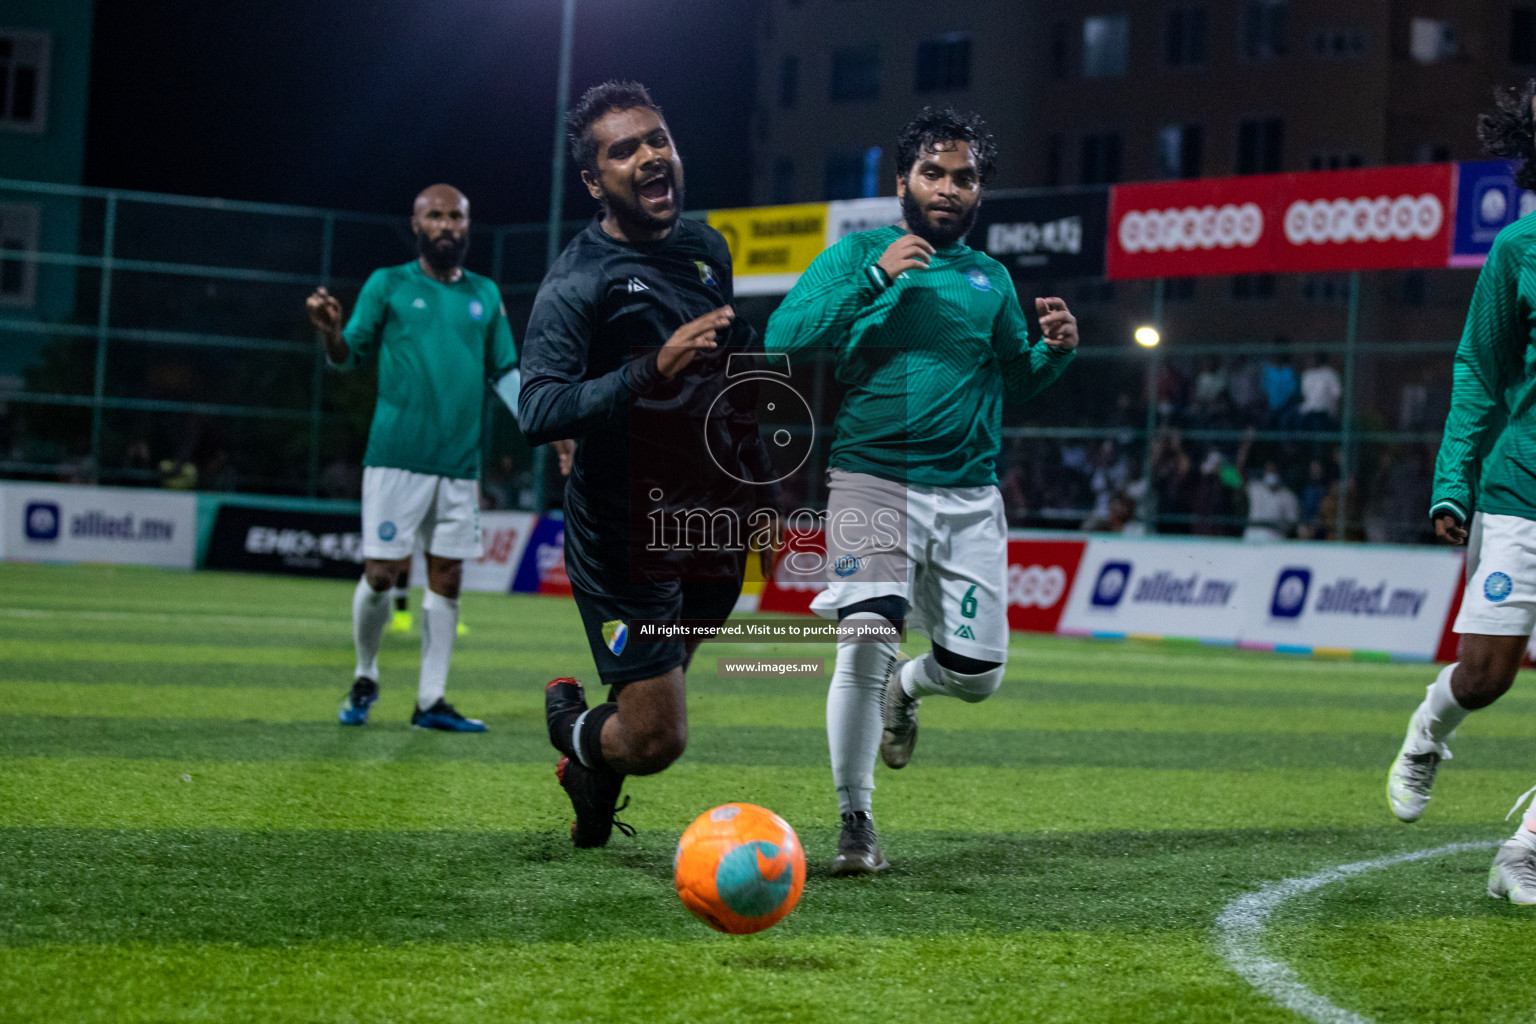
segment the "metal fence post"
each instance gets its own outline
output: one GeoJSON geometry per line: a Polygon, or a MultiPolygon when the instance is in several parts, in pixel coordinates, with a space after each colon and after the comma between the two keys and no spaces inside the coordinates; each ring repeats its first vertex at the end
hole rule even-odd
{"type": "Polygon", "coordinates": [[[94,372],[91,438],[91,464],[90,481],[99,485],[101,477],[106,364],[110,325],[110,312],[117,209],[117,194],[110,191],[105,200],[103,254],[99,290],[96,332],[97,349],[94,372]]]}
{"type": "MultiPolygon", "coordinates": [[[[1153,447],[1157,426],[1157,406],[1161,366],[1161,342],[1151,348],[1148,371],[1143,468],[1144,489],[1141,499],[1141,518],[1147,533],[1156,533],[1156,495],[1153,476],[1155,468],[1154,463],[1153,447]]],[[[1161,277],[1153,281],[1152,327],[1161,335],[1163,315],[1165,281],[1161,277]]]]}
{"type": "MultiPolygon", "coordinates": [[[[314,358],[310,420],[309,457],[307,491],[309,497],[316,497],[318,493],[325,365],[325,357],[323,343],[316,345],[314,358]]],[[[320,278],[321,286],[328,288],[330,284],[334,247],[335,213],[327,213],[323,220],[320,278]]],[[[319,331],[315,335],[319,343],[319,331]]]]}
{"type": "Polygon", "coordinates": [[[1351,474],[1357,462],[1354,450],[1356,444],[1355,437],[1354,379],[1357,351],[1360,297],[1360,271],[1352,271],[1350,277],[1348,309],[1345,343],[1345,359],[1341,416],[1340,486],[1337,514],[1338,541],[1346,541],[1349,522],[1349,508],[1352,491],[1351,474]]]}

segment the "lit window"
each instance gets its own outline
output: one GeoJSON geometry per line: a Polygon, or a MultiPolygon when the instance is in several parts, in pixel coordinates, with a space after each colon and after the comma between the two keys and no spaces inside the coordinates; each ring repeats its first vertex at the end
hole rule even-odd
{"type": "Polygon", "coordinates": [[[1083,24],[1083,77],[1094,78],[1122,77],[1126,72],[1129,29],[1128,15],[1109,15],[1084,18],[1083,24]]]}

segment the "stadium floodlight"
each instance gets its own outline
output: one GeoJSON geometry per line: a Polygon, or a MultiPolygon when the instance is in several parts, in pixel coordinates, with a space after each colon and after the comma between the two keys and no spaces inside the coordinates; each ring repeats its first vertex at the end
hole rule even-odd
{"type": "Polygon", "coordinates": [[[1138,345],[1150,349],[1156,347],[1161,339],[1157,329],[1147,324],[1136,329],[1134,333],[1134,338],[1138,345]]]}

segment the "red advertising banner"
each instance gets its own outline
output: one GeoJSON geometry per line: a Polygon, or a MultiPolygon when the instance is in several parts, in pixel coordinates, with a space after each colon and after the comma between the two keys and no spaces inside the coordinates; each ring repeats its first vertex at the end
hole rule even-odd
{"type": "Polygon", "coordinates": [[[1008,543],[1007,610],[1009,628],[1014,631],[1055,633],[1085,549],[1086,540],[1030,540],[1010,539],[1008,543]]]}
{"type": "MultiPolygon", "coordinates": [[[[1054,634],[1063,611],[1087,543],[1078,539],[1056,540],[1012,539],[1008,540],[1007,612],[1010,629],[1054,634]]],[[[824,536],[820,531],[795,534],[777,562],[772,579],[766,582],[759,606],[761,611],[809,614],[812,599],[825,588],[824,536]]]]}
{"type": "Polygon", "coordinates": [[[1447,266],[1454,226],[1453,164],[1435,164],[1301,174],[1264,175],[1116,186],[1111,191],[1106,264],[1108,278],[1120,279],[1270,272],[1310,272],[1447,266]]]}

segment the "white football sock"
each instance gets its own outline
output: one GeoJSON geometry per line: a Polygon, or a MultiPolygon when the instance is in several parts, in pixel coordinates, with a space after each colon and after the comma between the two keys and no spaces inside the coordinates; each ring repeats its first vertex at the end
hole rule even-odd
{"type": "Polygon", "coordinates": [[[1445,745],[1455,730],[1470,712],[1456,701],[1451,689],[1451,678],[1457,663],[1452,663],[1442,669],[1433,683],[1427,687],[1426,697],[1414,714],[1413,723],[1420,738],[1418,754],[1436,750],[1443,756],[1449,756],[1445,745]]]}
{"type": "Polygon", "coordinates": [[[359,581],[353,596],[353,629],[356,660],[355,676],[363,676],[378,681],[378,655],[382,634],[390,615],[390,604],[387,592],[374,591],[363,576],[359,581]]]}
{"type": "MultiPolygon", "coordinates": [[[[881,705],[886,678],[898,649],[894,641],[839,642],[827,706],[827,727],[834,783],[837,790],[840,813],[870,812],[873,787],[873,771],[882,731],[881,705]]],[[[846,623],[865,621],[890,625],[885,618],[873,613],[859,612],[842,619],[846,623]]]]}
{"type": "Polygon", "coordinates": [[[426,710],[444,696],[450,658],[455,640],[459,613],[459,602],[428,590],[421,603],[423,636],[420,678],[417,703],[422,710],[426,710]]]}

